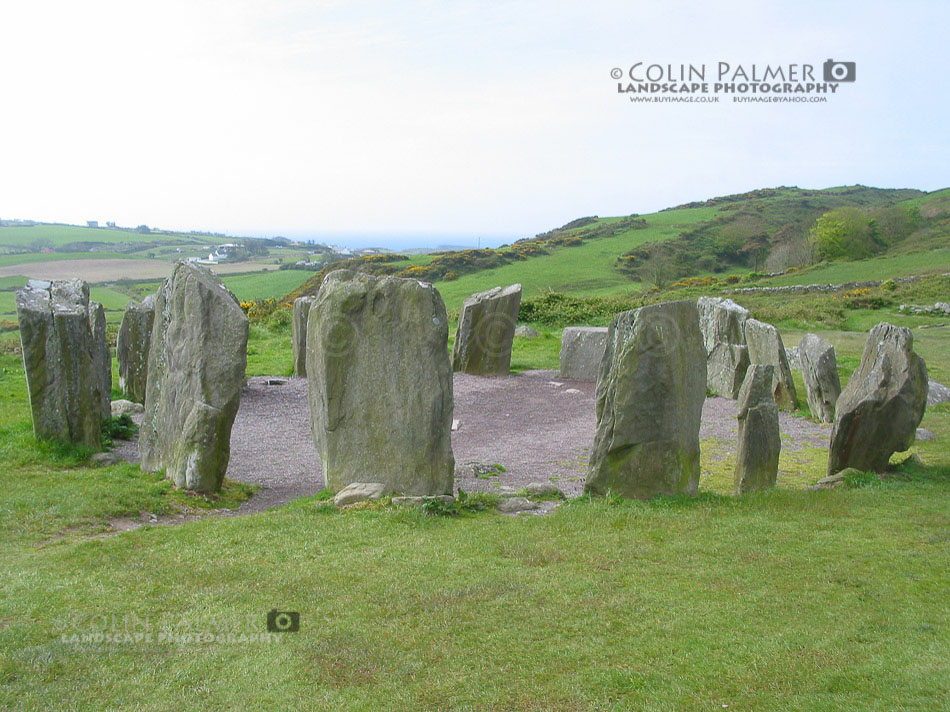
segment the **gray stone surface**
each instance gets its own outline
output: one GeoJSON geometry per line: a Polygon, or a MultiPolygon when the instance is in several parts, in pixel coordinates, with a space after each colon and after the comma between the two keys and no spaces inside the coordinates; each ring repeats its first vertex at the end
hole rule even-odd
{"type": "Polygon", "coordinates": [[[799,347],[799,353],[809,408],[813,417],[821,422],[831,423],[834,419],[835,405],[841,392],[841,388],[834,345],[815,334],[809,333],[803,337],[799,347]]]}
{"type": "Polygon", "coordinates": [[[452,493],[454,462],[451,446],[452,401],[452,370],[447,351],[447,318],[443,300],[434,286],[411,279],[374,276],[338,269],[327,276],[309,313],[307,363],[312,436],[321,458],[325,485],[336,492],[352,482],[371,480],[384,483],[387,493],[402,495],[433,495],[452,493]]]}
{"type": "Polygon", "coordinates": [[[865,471],[885,471],[891,454],[908,449],[912,445],[926,406],[928,377],[925,363],[913,350],[913,335],[909,329],[882,322],[871,330],[859,365],[838,400],[830,446],[828,474],[832,475],[850,466],[865,471]]]}
{"type": "Polygon", "coordinates": [[[749,367],[738,397],[738,436],[737,459],[735,471],[735,495],[741,494],[775,487],[781,446],[778,411],[772,392],[773,367],[769,365],[754,364],[749,367]]]}
{"type": "Polygon", "coordinates": [[[334,504],[338,507],[344,506],[362,501],[376,501],[380,499],[386,491],[386,484],[375,482],[371,483],[353,482],[342,489],[334,496],[334,504]]]}
{"type": "Polygon", "coordinates": [[[522,512],[533,511],[539,509],[538,504],[524,497],[508,497],[500,500],[497,506],[497,510],[502,513],[509,514],[513,514],[522,512]]]}
{"type": "Polygon", "coordinates": [[[526,325],[517,325],[515,331],[515,336],[531,339],[538,338],[540,335],[538,331],[531,327],[526,325]]]}
{"type": "Polygon", "coordinates": [[[123,415],[136,416],[144,413],[144,406],[139,403],[125,399],[119,399],[111,402],[110,407],[111,415],[115,417],[123,415]]]}
{"type": "Polygon", "coordinates": [[[96,449],[101,448],[101,422],[110,416],[111,376],[111,360],[105,334],[105,319],[101,304],[90,302],[88,285],[80,279],[49,282],[33,280],[15,294],[20,333],[21,349],[29,394],[34,432],[37,438],[58,440],[96,449]]]}
{"type": "Polygon", "coordinates": [[[696,304],[691,301],[678,301],[648,306],[618,314],[611,323],[596,392],[597,427],[584,489],[595,494],[613,493],[628,497],[647,499],[657,495],[696,492],[699,476],[699,429],[706,388],[706,358],[696,304]]]}
{"type": "Polygon", "coordinates": [[[166,474],[178,487],[204,492],[219,490],[225,475],[230,455],[230,435],[245,378],[248,320],[235,297],[212,272],[192,263],[178,262],[172,274],[163,284],[156,297],[155,318],[151,340],[144,416],[140,429],[139,448],[142,469],[149,471],[166,470],[166,474]]]}
{"type": "Polygon", "coordinates": [[[927,406],[950,402],[950,388],[929,378],[927,401],[927,406]]]}
{"type": "Polygon", "coordinates": [[[745,324],[745,335],[751,364],[773,365],[773,396],[778,407],[782,410],[794,413],[797,408],[797,393],[781,337],[777,329],[772,325],[749,318],[745,324]]]}
{"type": "Polygon", "coordinates": [[[564,498],[564,494],[561,489],[552,483],[548,482],[531,482],[525,487],[525,491],[531,496],[564,498]]]}
{"type": "Polygon", "coordinates": [[[476,375],[505,375],[509,374],[512,343],[519,312],[522,291],[520,283],[504,288],[499,287],[472,295],[463,302],[458,322],[457,332],[453,348],[452,363],[454,370],[476,375]]]}
{"type": "Polygon", "coordinates": [[[306,377],[307,320],[309,315],[309,310],[315,299],[314,297],[300,297],[293,302],[292,327],[293,369],[294,375],[300,377],[306,377]]]}
{"type": "Polygon", "coordinates": [[[559,377],[570,380],[596,382],[600,369],[601,362],[606,348],[608,327],[565,327],[562,333],[560,356],[560,372],[559,377]]]}
{"type": "Polygon", "coordinates": [[[802,364],[799,349],[799,347],[795,346],[786,348],[786,354],[790,369],[793,370],[802,370],[802,364]]]}
{"type": "Polygon", "coordinates": [[[745,339],[744,326],[750,315],[749,311],[727,298],[715,297],[700,297],[697,302],[699,313],[700,325],[707,354],[707,388],[721,396],[732,399],[736,399],[749,364],[749,357],[745,339]]]}
{"type": "Polygon", "coordinates": [[[918,441],[936,441],[937,437],[931,430],[923,428],[916,428],[916,434],[915,439],[918,441]]]}
{"type": "Polygon", "coordinates": [[[150,295],[141,302],[129,302],[117,335],[116,352],[119,374],[119,386],[129,399],[138,403],[144,403],[147,385],[148,357],[155,312],[155,295],[150,295]]]}

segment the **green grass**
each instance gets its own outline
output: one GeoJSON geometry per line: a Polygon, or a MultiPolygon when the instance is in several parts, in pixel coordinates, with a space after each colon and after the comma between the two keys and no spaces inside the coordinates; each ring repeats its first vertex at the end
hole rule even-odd
{"type": "Polygon", "coordinates": [[[226,275],[221,279],[225,284],[239,299],[248,301],[281,296],[295,289],[312,275],[311,273],[300,270],[274,270],[264,272],[236,275],[226,275]]]}
{"type": "Polygon", "coordinates": [[[50,240],[55,247],[76,242],[93,242],[113,244],[132,243],[147,243],[159,240],[174,239],[176,244],[209,244],[218,238],[194,236],[179,234],[170,235],[152,234],[141,234],[130,231],[101,228],[90,228],[81,226],[54,224],[41,224],[27,227],[16,227],[0,226],[0,246],[28,247],[38,239],[50,240]]]}
{"type": "Polygon", "coordinates": [[[825,263],[811,268],[769,279],[762,286],[776,286],[825,283],[838,284],[846,282],[882,280],[884,274],[889,278],[907,276],[920,273],[941,272],[950,272],[950,247],[944,249],[906,254],[879,256],[862,260],[825,263]]]}

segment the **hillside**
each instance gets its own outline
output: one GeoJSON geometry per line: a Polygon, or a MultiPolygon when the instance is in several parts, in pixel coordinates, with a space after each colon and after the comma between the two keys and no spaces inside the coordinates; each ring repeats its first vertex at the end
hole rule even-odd
{"type": "Polygon", "coordinates": [[[326,272],[342,267],[427,280],[436,284],[450,309],[457,308],[466,295],[499,284],[522,282],[527,297],[551,290],[591,297],[637,290],[691,276],[736,274],[748,278],[749,272],[794,272],[794,279],[808,280],[815,269],[814,281],[834,281],[833,274],[848,272],[841,261],[810,267],[813,258],[808,236],[817,219],[834,211],[856,211],[872,226],[874,251],[859,262],[848,260],[862,275],[875,274],[878,260],[897,276],[950,264],[950,189],[932,193],[853,186],[815,190],[792,188],[766,189],[677,206],[653,214],[580,218],[558,228],[495,250],[472,250],[424,255],[379,257],[329,265],[285,297],[289,299],[316,292],[326,272]]]}

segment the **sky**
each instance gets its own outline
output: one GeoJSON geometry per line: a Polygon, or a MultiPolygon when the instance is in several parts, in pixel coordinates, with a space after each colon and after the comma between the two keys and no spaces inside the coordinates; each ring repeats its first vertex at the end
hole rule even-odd
{"type": "Polygon", "coordinates": [[[814,188],[855,184],[932,190],[948,186],[950,92],[948,88],[950,5],[946,0],[892,2],[729,0],[717,2],[402,0],[205,0],[32,2],[0,4],[0,217],[81,223],[91,219],[164,228],[325,240],[356,246],[416,247],[443,244],[496,244],[548,230],[579,216],[642,213],[709,197],[780,185],[814,188]],[[619,91],[612,69],[628,73],[632,64],[705,64],[714,75],[720,61],[743,66],[811,63],[819,74],[826,59],[855,63],[856,75],[824,103],[735,103],[726,95],[717,103],[635,103],[619,91]]]}

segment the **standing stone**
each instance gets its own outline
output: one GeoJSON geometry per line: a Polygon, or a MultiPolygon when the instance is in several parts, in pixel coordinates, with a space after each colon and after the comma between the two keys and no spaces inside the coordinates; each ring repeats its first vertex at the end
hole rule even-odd
{"type": "Polygon", "coordinates": [[[560,356],[560,377],[564,379],[593,382],[597,380],[606,346],[608,327],[566,327],[562,333],[560,356]]]}
{"type": "Polygon", "coordinates": [[[750,315],[749,311],[727,298],[715,297],[700,297],[697,303],[700,321],[700,325],[707,354],[707,387],[719,395],[731,399],[736,398],[742,385],[749,362],[749,357],[744,330],[744,326],[750,315]]]}
{"type": "Polygon", "coordinates": [[[773,395],[778,408],[790,412],[795,412],[797,408],[797,393],[781,336],[774,326],[749,318],[745,324],[745,334],[749,352],[750,364],[773,365],[773,395]]]}
{"type": "Polygon", "coordinates": [[[929,379],[929,385],[927,397],[927,406],[950,402],[950,388],[936,381],[929,379]]]}
{"type": "Polygon", "coordinates": [[[453,350],[453,370],[478,375],[505,375],[509,373],[512,344],[519,312],[522,290],[520,283],[505,288],[497,287],[488,291],[474,294],[464,301],[459,318],[457,332],[453,350]]]}
{"type": "Polygon", "coordinates": [[[738,448],[735,472],[735,495],[775,487],[781,446],[778,411],[772,392],[773,366],[756,364],[749,367],[738,397],[738,448]]]}
{"type": "Polygon", "coordinates": [[[804,336],[798,349],[800,357],[808,404],[813,418],[822,422],[829,423],[833,422],[836,402],[841,393],[841,389],[834,347],[831,343],[814,334],[810,333],[804,336]]]}
{"type": "Polygon", "coordinates": [[[355,482],[382,482],[386,493],[409,495],[441,495],[453,492],[454,462],[451,445],[453,401],[452,370],[447,351],[448,323],[443,299],[432,285],[412,279],[374,276],[341,269],[327,275],[310,311],[307,328],[307,367],[312,436],[322,462],[325,486],[336,492],[355,482]]]}
{"type": "Polygon", "coordinates": [[[129,302],[117,335],[116,351],[119,373],[119,386],[132,402],[144,403],[146,394],[149,350],[155,313],[155,295],[149,295],[141,302],[129,302]]]}
{"type": "Polygon", "coordinates": [[[882,322],[871,330],[859,366],[838,398],[830,448],[828,474],[832,475],[850,466],[859,470],[880,472],[886,469],[890,456],[895,452],[906,450],[913,444],[917,428],[924,414],[928,388],[927,370],[923,360],[913,350],[913,336],[910,329],[882,322]]]}
{"type": "Polygon", "coordinates": [[[300,297],[295,300],[293,304],[292,332],[293,354],[293,370],[295,377],[307,377],[306,364],[307,322],[310,307],[314,301],[314,297],[300,297]]]}
{"type": "Polygon", "coordinates": [[[595,494],[613,493],[642,499],[685,492],[695,494],[700,472],[699,428],[706,388],[706,356],[700,331],[697,307],[693,301],[677,301],[648,306],[618,314],[610,324],[596,391],[597,426],[585,489],[595,494]]]}
{"type": "Polygon", "coordinates": [[[83,280],[48,281],[32,280],[15,295],[20,332],[21,348],[29,393],[34,433],[37,438],[58,440],[94,449],[100,449],[102,421],[110,417],[111,361],[105,333],[105,317],[101,304],[90,302],[88,286],[83,280]]]}
{"type": "Polygon", "coordinates": [[[219,490],[227,469],[230,453],[230,435],[245,377],[248,321],[236,298],[212,272],[192,263],[178,262],[171,277],[165,280],[155,299],[155,314],[149,356],[144,418],[140,430],[139,448],[142,469],[149,471],[166,470],[166,474],[178,487],[203,492],[219,490]]]}

